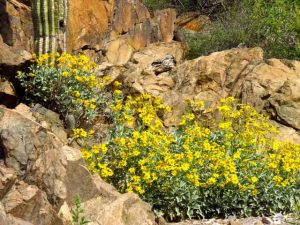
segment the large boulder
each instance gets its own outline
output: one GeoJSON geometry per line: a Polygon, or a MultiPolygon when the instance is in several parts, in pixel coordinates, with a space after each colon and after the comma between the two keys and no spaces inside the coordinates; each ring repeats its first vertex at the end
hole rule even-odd
{"type": "Polygon", "coordinates": [[[117,225],[147,225],[154,224],[155,219],[153,214],[151,212],[148,205],[140,200],[137,195],[131,193],[127,193],[120,196],[113,201],[109,203],[103,201],[103,198],[92,199],[89,201],[85,202],[83,206],[86,210],[86,217],[93,221],[94,221],[100,225],[104,224],[117,225]],[[99,207],[99,205],[103,205],[105,207],[99,207]]]}
{"type": "Polygon", "coordinates": [[[83,0],[70,0],[69,3],[68,28],[67,43],[67,48],[72,51],[73,50],[81,49],[82,47],[87,46],[91,48],[99,48],[100,45],[105,36],[105,33],[108,32],[108,25],[110,17],[109,8],[106,7],[110,3],[106,1],[92,0],[87,1],[83,0]]]}
{"type": "MultiPolygon", "coordinates": [[[[185,107],[185,99],[202,100],[206,102],[206,107],[216,106],[219,100],[229,96],[233,96],[240,100],[240,102],[254,106],[258,112],[263,113],[279,124],[278,129],[284,132],[281,136],[293,141],[299,142],[300,119],[300,104],[299,100],[300,86],[299,80],[300,74],[300,62],[296,61],[273,59],[264,59],[262,48],[237,48],[214,53],[181,63],[178,59],[179,64],[166,73],[156,74],[148,70],[150,65],[160,57],[163,51],[162,48],[148,47],[133,55],[132,60],[137,65],[134,70],[131,66],[123,75],[125,78],[125,84],[132,88],[137,92],[146,92],[160,96],[164,99],[165,103],[173,108],[173,112],[165,117],[165,125],[170,126],[178,124],[185,107]],[[151,52],[156,52],[156,54],[154,58],[151,52]]],[[[176,58],[176,51],[181,48],[174,48],[173,53],[166,51],[176,58]]]]}
{"type": "Polygon", "coordinates": [[[251,70],[247,72],[245,78],[239,81],[233,90],[232,94],[240,96],[243,103],[254,105],[258,111],[264,111],[272,118],[280,123],[291,127],[297,130],[300,130],[300,103],[299,99],[300,95],[300,61],[292,61],[273,59],[262,61],[251,69],[251,70]]]}
{"type": "Polygon", "coordinates": [[[176,17],[176,13],[174,9],[157,10],[152,18],[147,8],[138,0],[132,1],[126,0],[104,1],[90,0],[88,4],[82,0],[71,0],[69,6],[67,45],[68,51],[73,52],[81,49],[101,52],[105,56],[102,61],[106,60],[110,63],[117,65],[124,65],[129,61],[133,52],[149,45],[149,44],[161,41],[165,42],[169,42],[173,40],[174,32],[174,28],[176,17]]]}
{"type": "Polygon", "coordinates": [[[47,199],[47,195],[36,186],[34,185],[29,185],[23,182],[19,182],[11,188],[9,192],[6,194],[2,200],[6,213],[15,216],[13,217],[21,218],[26,221],[30,222],[33,224],[41,225],[54,224],[55,221],[57,225],[62,225],[62,222],[57,218],[56,213],[47,199]]]}
{"type": "Polygon", "coordinates": [[[183,58],[185,50],[184,46],[178,42],[171,42],[169,43],[162,43],[152,44],[141,50],[133,54],[131,61],[131,63],[127,66],[127,70],[121,74],[121,78],[129,89],[133,89],[134,92],[145,93],[145,92],[150,93],[157,96],[169,91],[173,88],[175,83],[169,74],[175,66],[176,64],[181,62],[183,58]]]}
{"type": "Polygon", "coordinates": [[[22,64],[27,63],[31,58],[31,54],[33,51],[33,27],[31,15],[30,2],[26,1],[10,0],[5,1],[1,1],[0,4],[0,66],[0,76],[4,76],[9,77],[13,75],[17,70],[22,68],[22,64]]]}
{"type": "MultiPolygon", "coordinates": [[[[156,11],[152,17],[147,8],[143,5],[141,0],[129,1],[131,0],[111,0],[107,1],[89,0],[88,2],[81,0],[70,0],[68,6],[67,36],[66,41],[67,51],[76,53],[81,50],[85,51],[97,61],[106,61],[118,65],[124,65],[129,61],[133,52],[149,45],[160,41],[169,42],[173,40],[176,15],[175,9],[168,9],[156,11]]],[[[30,1],[12,0],[0,1],[0,74],[8,73],[8,68],[19,66],[31,59],[31,53],[33,53],[33,25],[31,15],[31,10],[30,1]]],[[[14,74],[17,68],[9,72],[14,74]]]]}
{"type": "Polygon", "coordinates": [[[237,80],[241,79],[241,73],[247,68],[250,63],[259,62],[263,60],[263,52],[261,48],[245,49],[235,49],[212,53],[210,56],[203,56],[193,60],[186,61],[177,67],[171,74],[171,75],[176,82],[175,90],[183,94],[195,97],[199,100],[203,100],[207,101],[206,97],[210,95],[210,101],[216,101],[223,97],[226,97],[237,80]]]}
{"type": "Polygon", "coordinates": [[[0,1],[0,25],[1,23],[0,31],[0,35],[4,43],[11,47],[25,50],[29,52],[33,52],[33,28],[31,14],[30,2],[26,1],[18,0],[9,0],[5,1],[0,1]]]}
{"type": "Polygon", "coordinates": [[[102,181],[100,177],[90,174],[81,155],[80,150],[65,145],[55,134],[51,132],[51,127],[43,126],[30,111],[26,111],[24,107],[14,110],[0,106],[0,149],[2,164],[0,164],[0,175],[1,179],[0,188],[0,198],[4,208],[0,212],[0,219],[9,224],[58,225],[66,225],[70,223],[71,217],[71,210],[75,196],[79,195],[82,202],[85,207],[86,218],[95,225],[110,224],[114,221],[118,224],[130,225],[135,224],[155,225],[155,219],[148,205],[140,200],[136,195],[130,194],[120,194],[114,188],[102,181]],[[99,203],[96,208],[94,204],[90,204],[94,202],[99,203]]]}

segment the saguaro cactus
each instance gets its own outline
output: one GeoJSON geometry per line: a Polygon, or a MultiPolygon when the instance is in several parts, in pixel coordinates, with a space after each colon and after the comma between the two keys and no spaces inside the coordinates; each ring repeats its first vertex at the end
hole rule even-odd
{"type": "Polygon", "coordinates": [[[61,52],[66,51],[66,35],[67,13],[68,4],[67,0],[32,0],[32,13],[34,29],[34,39],[35,53],[38,55],[46,53],[54,53],[58,51],[61,52]]]}

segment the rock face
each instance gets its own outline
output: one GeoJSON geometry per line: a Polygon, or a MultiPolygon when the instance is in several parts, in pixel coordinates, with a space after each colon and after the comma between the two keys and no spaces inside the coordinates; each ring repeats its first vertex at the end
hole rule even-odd
{"type": "Polygon", "coordinates": [[[147,92],[156,95],[169,91],[175,84],[173,80],[169,75],[169,72],[174,68],[176,64],[181,62],[184,54],[184,48],[182,44],[177,42],[164,43],[166,44],[160,43],[151,45],[133,54],[132,58],[132,62],[128,65],[128,69],[122,73],[122,78],[124,82],[129,88],[142,93],[147,92]]]}
{"type": "MultiPolygon", "coordinates": [[[[296,134],[299,130],[300,107],[299,100],[299,92],[300,62],[274,59],[265,60],[263,57],[263,51],[259,48],[239,48],[235,49],[218,52],[189,61],[185,62],[172,71],[171,76],[176,82],[174,90],[184,98],[188,97],[197,100],[205,100],[209,105],[213,104],[221,98],[229,96],[233,96],[241,100],[242,103],[249,104],[253,106],[260,112],[264,113],[283,126],[287,126],[294,129],[296,134]]],[[[299,134],[289,137],[296,141],[299,134]]]]}
{"type": "MultiPolygon", "coordinates": [[[[156,11],[152,17],[147,8],[143,5],[141,0],[111,0],[107,1],[91,0],[87,1],[81,0],[70,0],[68,6],[68,21],[65,29],[67,29],[67,51],[75,53],[79,51],[84,50],[98,62],[102,62],[106,61],[116,65],[124,65],[131,59],[133,52],[145,47],[152,43],[161,42],[171,42],[173,39],[175,26],[176,14],[175,9],[167,9],[156,11]]],[[[31,10],[30,1],[16,0],[0,1],[0,76],[14,76],[16,71],[22,69],[22,65],[28,62],[32,58],[33,48],[33,25],[31,15],[31,10]]]]}
{"type": "Polygon", "coordinates": [[[33,28],[31,16],[30,2],[26,1],[9,0],[5,1],[1,1],[0,4],[0,65],[0,76],[6,75],[7,77],[15,73],[16,69],[20,69],[24,63],[31,59],[31,54],[29,54],[33,52],[33,28]]]}
{"type": "Polygon", "coordinates": [[[202,15],[196,12],[188,12],[180,15],[176,20],[176,26],[181,29],[186,29],[184,30],[199,32],[203,29],[205,25],[207,25],[210,21],[209,17],[202,15]]]}
{"type": "Polygon", "coordinates": [[[31,16],[30,2],[24,1],[6,0],[8,1],[1,1],[0,6],[0,25],[1,23],[0,33],[3,43],[11,47],[18,48],[22,49],[31,53],[33,49],[33,30],[31,16]]]}
{"type": "Polygon", "coordinates": [[[243,103],[251,105],[255,107],[257,111],[263,113],[271,118],[282,133],[280,138],[287,139],[300,143],[300,104],[299,100],[300,86],[300,61],[295,61],[272,59],[264,59],[262,49],[258,48],[239,48],[212,53],[211,55],[200,57],[196,59],[182,62],[182,58],[184,53],[184,47],[177,42],[172,42],[167,44],[159,44],[151,45],[133,54],[131,61],[126,68],[120,69],[112,66],[109,71],[120,71],[114,74],[114,79],[123,80],[125,85],[134,92],[147,93],[162,97],[167,105],[171,106],[173,110],[172,114],[167,115],[164,122],[168,126],[173,126],[177,124],[181,115],[184,110],[186,99],[202,100],[206,102],[207,107],[216,105],[220,99],[230,96],[234,96],[243,103]],[[168,58],[175,60],[171,61],[168,58]]]}
{"type": "Polygon", "coordinates": [[[94,225],[111,224],[120,224],[129,225],[136,224],[155,225],[154,215],[151,212],[149,206],[143,202],[134,194],[120,194],[98,177],[94,177],[89,173],[81,156],[81,152],[77,149],[66,146],[56,135],[51,132],[51,128],[38,123],[33,114],[23,108],[19,109],[13,110],[0,106],[0,149],[1,155],[0,174],[1,178],[0,191],[0,222],[4,225],[18,224],[47,225],[66,225],[70,223],[70,210],[75,196],[79,195],[85,209],[87,219],[94,225]]]}
{"type": "Polygon", "coordinates": [[[108,14],[108,8],[105,6],[109,4],[107,1],[90,0],[88,2],[84,0],[69,0],[69,20],[67,25],[69,34],[67,37],[68,38],[67,43],[68,43],[67,47],[69,51],[80,49],[85,46],[89,46],[91,48],[96,48],[101,43],[103,38],[108,30],[109,15],[108,14]]]}
{"type": "Polygon", "coordinates": [[[127,0],[104,1],[92,0],[88,4],[82,0],[71,0],[69,6],[68,40],[67,45],[70,52],[82,49],[92,49],[96,51],[103,51],[106,60],[110,63],[118,65],[122,65],[128,62],[133,52],[158,41],[169,42],[173,40],[174,27],[176,18],[176,12],[172,9],[161,10],[154,13],[154,17],[151,17],[148,9],[144,6],[140,0],[131,1],[127,0]]]}

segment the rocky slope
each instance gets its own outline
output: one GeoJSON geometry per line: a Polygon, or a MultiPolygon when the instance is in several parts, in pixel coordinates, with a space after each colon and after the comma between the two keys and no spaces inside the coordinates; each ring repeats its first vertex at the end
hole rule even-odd
{"type": "Polygon", "coordinates": [[[59,129],[59,123],[55,118],[55,114],[44,109],[44,113],[53,114],[45,118],[49,121],[40,120],[44,116],[39,112],[31,113],[28,107],[21,105],[13,110],[0,106],[0,130],[1,156],[0,173],[1,179],[0,188],[1,206],[0,225],[57,225],[70,224],[71,218],[70,208],[76,195],[80,195],[88,220],[95,225],[109,224],[114,225],[152,225],[156,224],[154,216],[147,204],[143,202],[134,194],[119,194],[114,188],[102,181],[100,177],[92,176],[86,168],[80,150],[65,145],[63,135],[57,136],[51,132],[56,124],[56,134],[59,129]]]}
{"type": "MultiPolygon", "coordinates": [[[[70,0],[67,47],[70,52],[84,51],[98,63],[97,76],[109,75],[115,80],[123,81],[127,91],[142,93],[146,92],[163,98],[165,103],[171,106],[174,110],[171,114],[165,115],[164,122],[167,127],[176,125],[184,109],[186,99],[204,100],[208,107],[215,104],[221,97],[234,96],[244,103],[252,105],[259,111],[269,116],[282,132],[280,138],[287,139],[300,143],[300,61],[294,61],[264,58],[262,48],[238,48],[215,53],[184,62],[185,47],[182,43],[173,41],[174,37],[179,41],[181,32],[190,32],[201,29],[204,23],[208,23],[208,18],[193,14],[176,18],[176,12],[171,9],[158,11],[151,15],[146,7],[139,1],[120,0],[112,1],[102,1],[90,0],[88,4],[81,0],[70,0]]],[[[143,202],[134,194],[120,194],[98,177],[88,172],[78,149],[67,146],[67,135],[57,114],[40,106],[32,108],[18,103],[19,88],[15,80],[16,71],[25,68],[32,58],[33,48],[33,34],[30,1],[6,0],[0,2],[0,154],[1,158],[0,171],[0,225],[65,225],[70,223],[71,218],[70,209],[75,195],[81,196],[86,215],[93,225],[157,225],[154,215],[147,204],[143,202]]],[[[254,224],[269,223],[260,218],[250,220],[230,221],[188,221],[179,224],[254,224]]]]}
{"type": "Polygon", "coordinates": [[[202,100],[206,102],[207,107],[214,105],[222,98],[229,96],[234,96],[243,103],[251,105],[255,107],[257,111],[269,116],[282,133],[281,138],[291,140],[295,142],[300,142],[299,129],[300,108],[299,97],[300,86],[299,82],[300,74],[300,61],[295,61],[272,59],[264,59],[263,54],[263,50],[259,48],[238,48],[214,53],[208,56],[203,56],[193,60],[181,62],[184,50],[179,43],[175,43],[152,45],[141,50],[132,56],[132,63],[128,63],[127,67],[116,67],[111,65],[101,69],[105,71],[109,74],[114,74],[114,78],[122,80],[133,92],[147,92],[163,98],[166,104],[170,105],[175,111],[165,117],[165,125],[170,126],[178,124],[180,115],[184,109],[186,99],[202,100]],[[173,63],[170,63],[169,55],[174,56],[173,63]]]}

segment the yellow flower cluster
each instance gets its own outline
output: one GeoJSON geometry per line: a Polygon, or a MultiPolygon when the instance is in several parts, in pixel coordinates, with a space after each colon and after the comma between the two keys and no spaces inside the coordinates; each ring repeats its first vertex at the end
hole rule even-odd
{"type": "MultiPolygon", "coordinates": [[[[95,76],[94,72],[96,65],[94,62],[90,61],[88,57],[84,54],[77,55],[73,55],[66,53],[60,54],[57,53],[53,54],[44,54],[39,57],[35,56],[34,60],[37,66],[35,70],[40,71],[39,68],[48,68],[51,72],[51,70],[55,71],[57,78],[52,80],[63,86],[61,88],[65,89],[62,95],[66,95],[59,98],[63,99],[70,98],[65,105],[69,104],[72,105],[70,108],[77,108],[78,113],[78,117],[90,117],[95,114],[96,111],[100,104],[98,100],[101,96],[101,92],[103,92],[104,87],[110,80],[110,76],[99,77],[95,76]]],[[[37,75],[30,72],[29,76],[33,77],[37,75]]],[[[44,72],[40,74],[44,77],[44,72]]],[[[75,111],[71,113],[76,114],[75,111]]]]}
{"type": "Polygon", "coordinates": [[[72,77],[71,79],[75,79],[76,81],[85,85],[89,87],[96,87],[103,88],[105,83],[111,79],[109,77],[99,78],[92,74],[92,73],[96,66],[96,64],[89,59],[85,54],[78,55],[73,55],[66,53],[58,54],[60,53],[54,53],[52,54],[43,54],[39,57],[35,59],[36,64],[40,66],[52,66],[60,68],[62,77],[69,79],[72,77]]]}
{"type": "Polygon", "coordinates": [[[34,61],[35,62],[40,66],[44,66],[46,65],[50,66],[54,66],[62,68],[71,68],[76,72],[78,72],[78,70],[86,71],[95,69],[96,65],[93,61],[92,63],[89,58],[84,54],[82,54],[78,56],[72,55],[65,52],[61,54],[57,53],[43,54],[38,57],[35,55],[33,55],[34,61]]]}
{"type": "Polygon", "coordinates": [[[100,173],[105,179],[114,183],[123,192],[135,192],[141,195],[149,193],[154,186],[163,192],[170,192],[174,186],[178,185],[179,181],[202,190],[209,190],[213,188],[224,190],[233,188],[242,193],[249,193],[253,196],[257,195],[267,186],[284,187],[299,183],[300,165],[300,145],[284,142],[277,142],[274,137],[277,131],[273,125],[268,122],[268,118],[256,112],[254,108],[241,104],[237,104],[235,99],[231,97],[222,100],[217,108],[209,110],[218,115],[209,126],[205,126],[203,121],[197,119],[204,106],[204,102],[190,102],[190,109],[182,117],[179,128],[175,131],[171,131],[165,128],[158,116],[161,110],[165,111],[170,109],[162,104],[162,100],[145,94],[133,97],[129,96],[124,102],[119,97],[111,108],[117,114],[117,124],[125,124],[108,144],[83,150],[84,156],[90,166],[92,171],[100,173]]]}
{"type": "Polygon", "coordinates": [[[95,132],[94,130],[91,130],[87,132],[87,131],[81,128],[77,128],[73,129],[73,138],[78,139],[76,138],[81,138],[85,139],[92,136],[95,132]]]}
{"type": "Polygon", "coordinates": [[[118,96],[123,93],[119,90],[115,90],[114,93],[116,96],[114,104],[110,106],[113,111],[119,115],[117,122],[126,125],[130,127],[134,126],[137,122],[143,126],[149,127],[149,129],[159,131],[163,128],[163,124],[157,115],[161,111],[170,111],[170,107],[166,106],[162,104],[162,99],[158,97],[154,97],[149,94],[142,94],[136,97],[128,96],[124,104],[123,99],[118,97],[118,96]]]}

